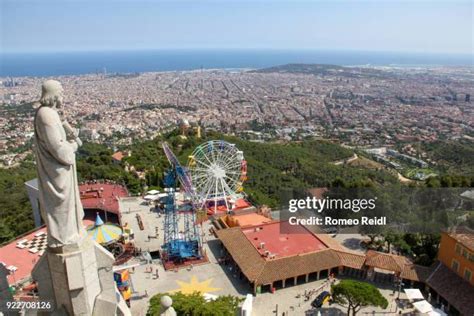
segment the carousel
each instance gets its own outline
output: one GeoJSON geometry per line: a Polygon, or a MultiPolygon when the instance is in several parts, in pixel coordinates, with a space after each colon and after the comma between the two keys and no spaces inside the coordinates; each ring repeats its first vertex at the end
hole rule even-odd
{"type": "Polygon", "coordinates": [[[115,255],[113,256],[116,257],[123,253],[124,249],[122,243],[118,242],[122,239],[123,233],[122,228],[114,224],[108,223],[104,223],[99,214],[97,212],[95,223],[87,229],[88,235],[95,241],[100,244],[115,255]]]}

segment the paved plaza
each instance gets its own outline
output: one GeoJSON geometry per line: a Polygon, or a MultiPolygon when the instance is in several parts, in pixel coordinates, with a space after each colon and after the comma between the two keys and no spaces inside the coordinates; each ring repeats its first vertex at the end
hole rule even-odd
{"type": "Polygon", "coordinates": [[[365,237],[360,234],[348,233],[341,233],[334,236],[334,239],[340,243],[343,246],[353,251],[355,251],[361,253],[365,253],[366,249],[362,247],[361,243],[369,238],[365,236],[365,237]]]}
{"type": "Polygon", "coordinates": [[[135,246],[145,251],[155,251],[160,250],[163,243],[164,227],[163,229],[164,216],[157,213],[154,209],[154,207],[145,203],[143,199],[139,197],[130,197],[120,199],[120,206],[122,217],[122,222],[123,224],[127,223],[134,233],[134,238],[135,246]],[[142,219],[144,230],[140,229],[137,218],[138,214],[142,219]]]}
{"type": "MultiPolygon", "coordinates": [[[[207,221],[201,229],[204,242],[204,249],[209,259],[209,263],[181,269],[177,271],[165,271],[159,259],[154,259],[151,264],[137,258],[132,260],[126,264],[141,264],[130,271],[133,288],[133,295],[131,301],[131,308],[133,315],[145,315],[148,307],[148,301],[154,294],[177,291],[189,293],[196,291],[218,295],[235,295],[244,298],[246,294],[251,293],[252,289],[246,281],[239,279],[238,274],[228,265],[219,264],[217,258],[221,257],[224,253],[219,241],[209,233],[210,225],[207,221]]],[[[326,278],[317,281],[278,290],[274,293],[265,293],[257,295],[254,300],[253,315],[303,315],[316,315],[316,310],[312,309],[310,303],[318,295],[316,294],[306,301],[304,294],[313,290],[318,293],[324,290],[329,291],[330,287],[326,278]]],[[[145,251],[159,251],[163,242],[163,229],[164,215],[160,216],[152,206],[144,204],[142,198],[125,198],[120,201],[122,213],[122,221],[128,223],[135,233],[135,242],[137,247],[145,251]],[[140,230],[136,217],[137,213],[141,215],[145,230],[140,230]],[[159,235],[155,238],[157,230],[159,235]],[[153,236],[149,240],[148,236],[153,236]]],[[[398,293],[394,295],[392,287],[386,288],[378,286],[382,293],[389,302],[389,307],[385,310],[370,308],[363,308],[358,315],[368,314],[373,315],[396,315],[398,311],[394,300],[398,293]]],[[[345,315],[346,308],[335,304],[320,309],[322,315],[345,315]]],[[[359,239],[359,236],[344,236],[350,239],[359,239]]],[[[400,299],[406,299],[405,293],[401,292],[400,299]]]]}
{"type": "MultiPolygon", "coordinates": [[[[330,287],[329,282],[325,279],[283,289],[277,290],[274,294],[270,293],[264,293],[259,295],[255,298],[253,310],[254,315],[260,315],[264,316],[269,315],[278,315],[310,315],[317,315],[318,310],[311,307],[311,303],[321,291],[330,291],[330,287]],[[318,290],[316,294],[312,295],[310,299],[306,300],[304,294],[313,290],[318,290]]],[[[389,306],[385,309],[369,307],[361,309],[358,315],[396,315],[400,311],[395,302],[398,292],[393,295],[393,289],[382,288],[378,287],[381,292],[389,302],[389,306]]],[[[347,309],[337,304],[325,304],[319,311],[323,315],[333,316],[346,315],[347,309]]],[[[406,299],[406,295],[402,292],[399,299],[406,299]]],[[[403,310],[403,313],[407,313],[410,310],[403,310]]]]}
{"type": "MultiPolygon", "coordinates": [[[[179,290],[184,293],[191,293],[195,291],[217,295],[235,295],[243,297],[252,290],[250,286],[238,278],[237,274],[228,266],[223,266],[218,263],[216,258],[223,255],[223,251],[217,240],[209,233],[210,223],[206,222],[202,228],[204,244],[204,249],[209,259],[209,263],[181,269],[177,271],[165,271],[159,259],[155,260],[150,264],[134,259],[126,264],[140,263],[141,265],[134,268],[131,274],[134,293],[132,297],[131,308],[133,315],[145,315],[149,299],[155,294],[179,290]],[[155,276],[158,269],[158,278],[155,276]]],[[[155,210],[149,211],[152,207],[143,203],[141,198],[127,198],[121,200],[122,221],[128,223],[135,233],[135,242],[137,247],[145,251],[156,251],[160,249],[163,242],[163,229],[164,215],[160,216],[155,210]],[[145,230],[140,230],[136,217],[137,213],[141,215],[145,230]],[[148,236],[155,236],[156,227],[158,227],[158,238],[152,238],[148,240],[148,236]]]]}

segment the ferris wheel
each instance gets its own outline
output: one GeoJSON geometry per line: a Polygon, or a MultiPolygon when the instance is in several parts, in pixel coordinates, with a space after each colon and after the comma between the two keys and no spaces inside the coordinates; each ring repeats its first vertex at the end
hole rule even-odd
{"type": "Polygon", "coordinates": [[[188,169],[200,209],[207,209],[212,212],[225,211],[232,210],[233,204],[242,189],[243,182],[247,180],[247,164],[241,151],[233,144],[220,140],[212,140],[198,146],[189,157],[188,164],[188,169]]]}

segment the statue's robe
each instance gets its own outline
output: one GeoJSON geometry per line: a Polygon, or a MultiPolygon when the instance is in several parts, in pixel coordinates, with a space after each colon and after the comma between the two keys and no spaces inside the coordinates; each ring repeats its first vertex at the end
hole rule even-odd
{"type": "Polygon", "coordinates": [[[79,193],[75,161],[75,152],[77,148],[77,144],[69,142],[57,111],[53,108],[46,106],[41,106],[36,113],[34,125],[35,129],[35,145],[39,192],[39,201],[42,216],[47,225],[48,235],[48,244],[51,248],[79,242],[85,235],[85,230],[82,222],[84,215],[79,193]]]}

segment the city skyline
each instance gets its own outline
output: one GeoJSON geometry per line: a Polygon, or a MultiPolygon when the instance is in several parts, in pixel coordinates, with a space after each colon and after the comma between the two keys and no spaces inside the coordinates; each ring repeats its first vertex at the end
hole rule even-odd
{"type": "Polygon", "coordinates": [[[228,2],[204,1],[195,2],[143,1],[138,2],[124,1],[70,1],[65,3],[52,0],[40,2],[2,0],[1,51],[7,53],[74,51],[148,50],[173,49],[217,49],[332,50],[428,53],[433,54],[472,54],[472,3],[468,1],[458,1],[451,3],[444,1],[380,1],[299,1],[295,2],[281,1],[232,1],[228,2]]]}

